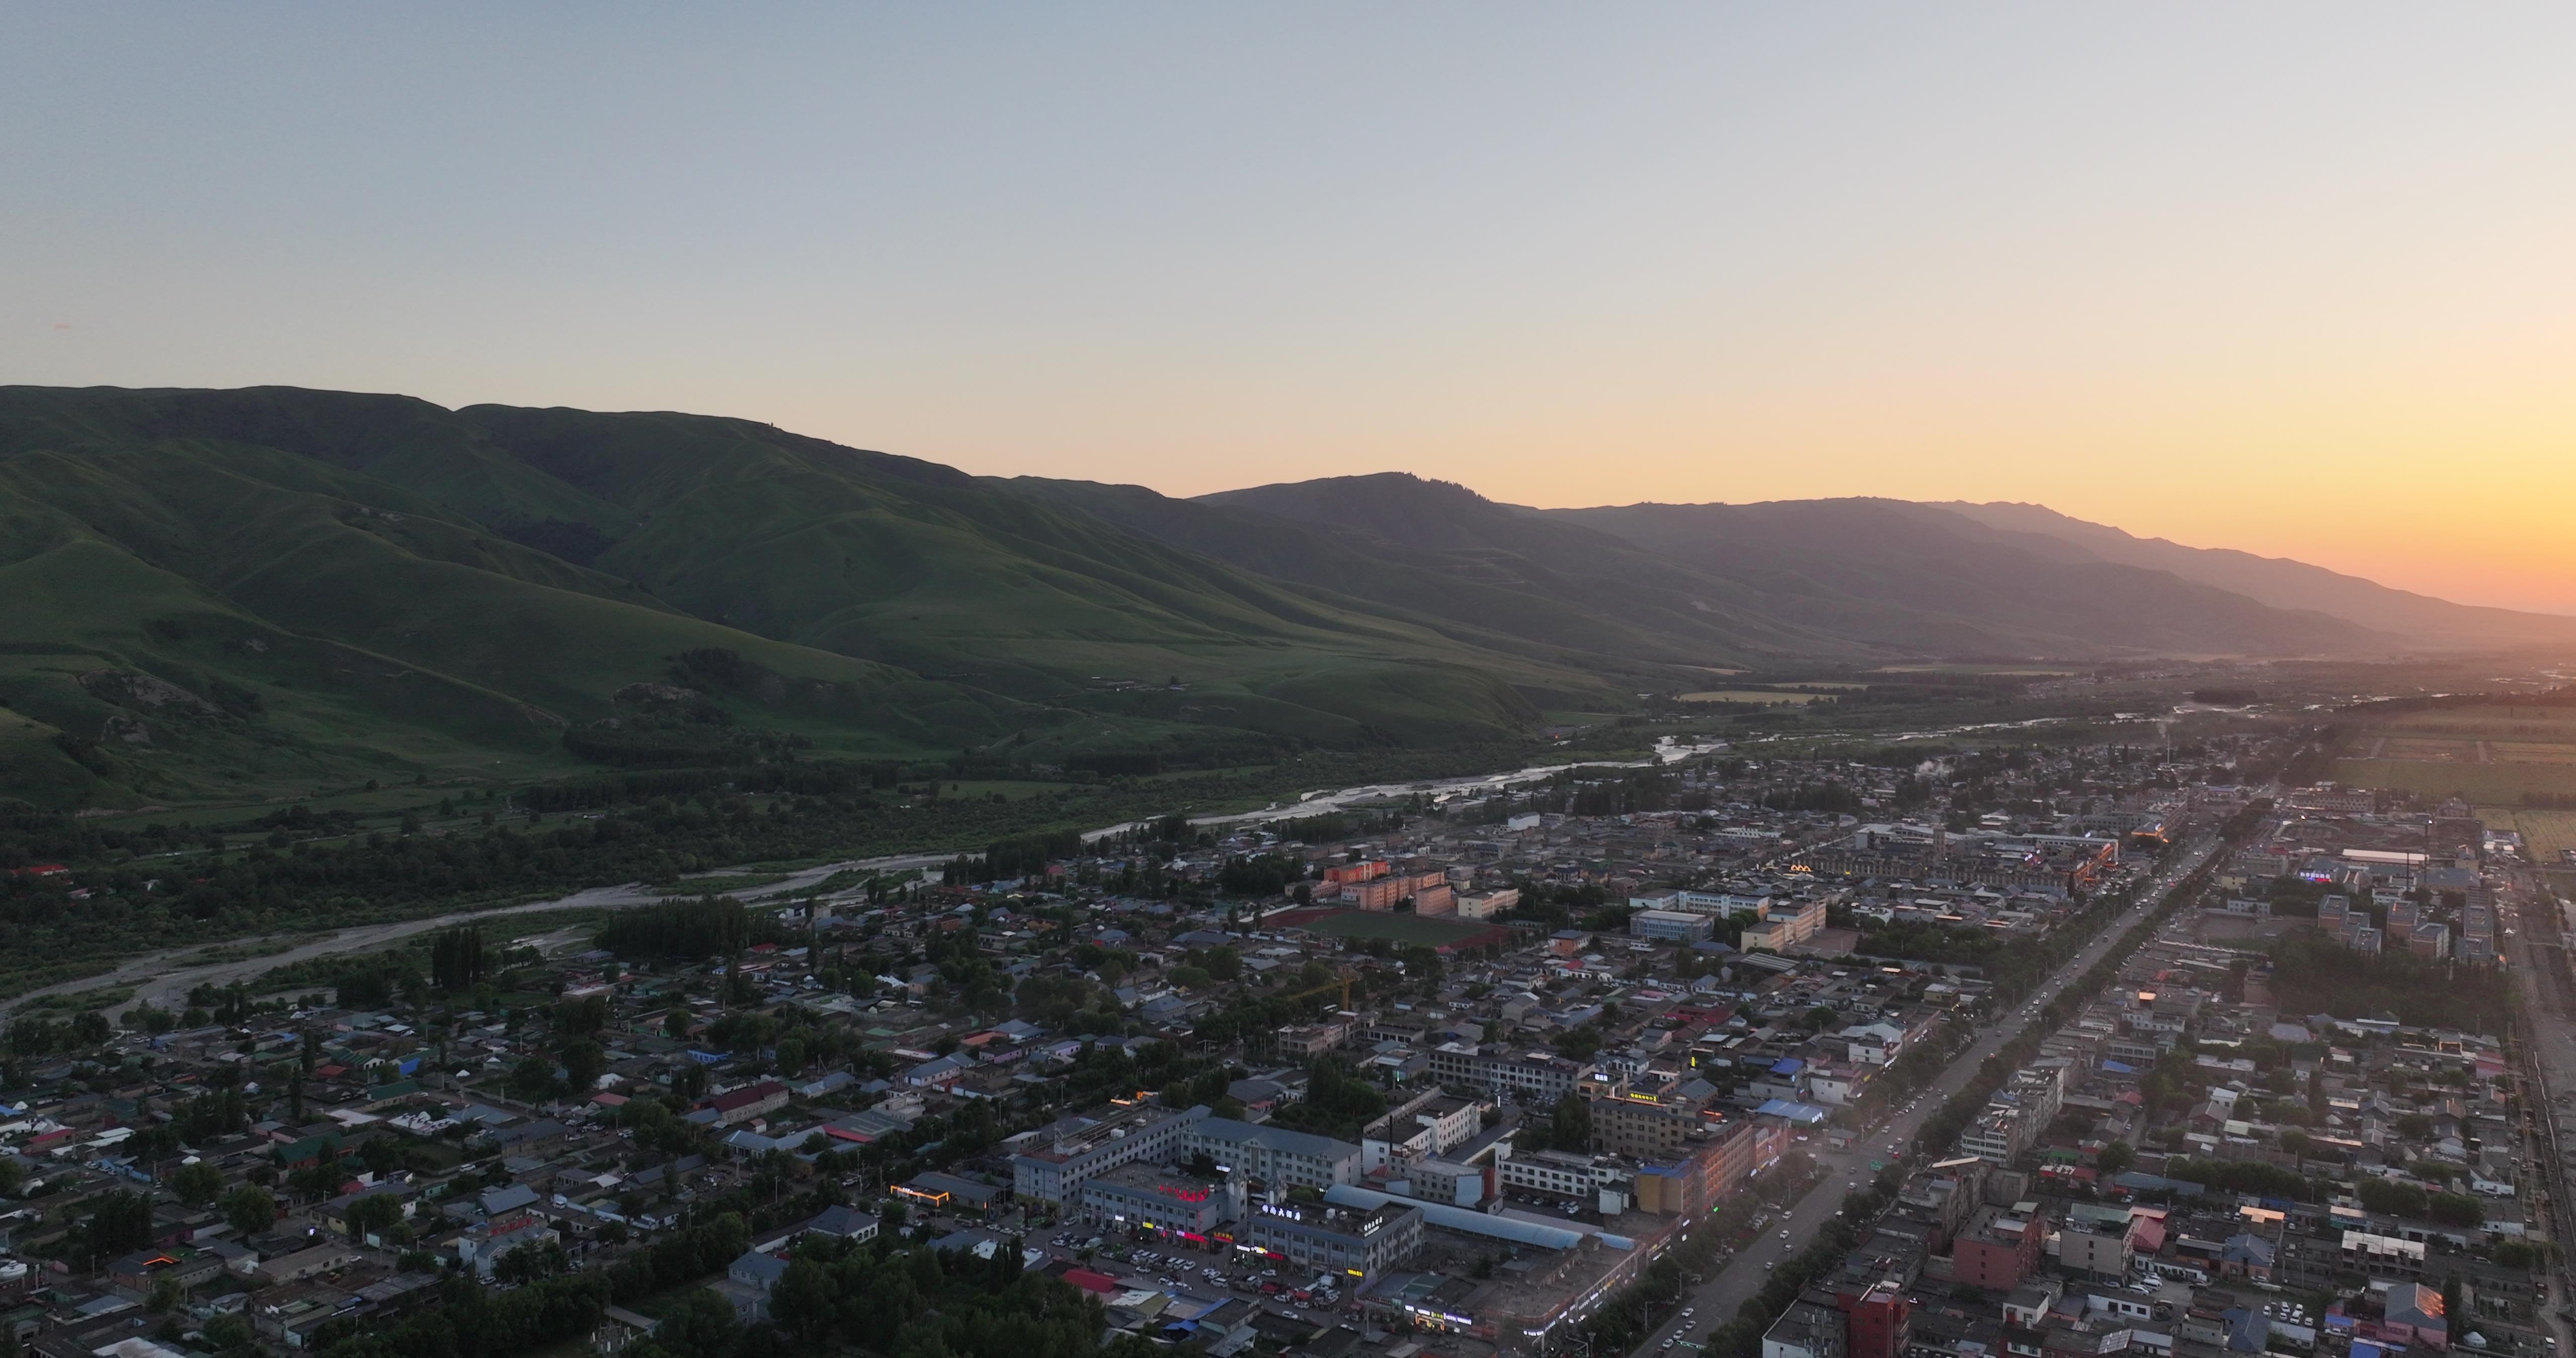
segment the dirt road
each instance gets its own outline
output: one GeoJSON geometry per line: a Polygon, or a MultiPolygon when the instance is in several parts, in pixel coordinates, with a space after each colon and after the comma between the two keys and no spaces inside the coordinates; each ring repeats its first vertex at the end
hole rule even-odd
{"type": "MultiPolygon", "coordinates": [[[[133,988],[133,995],[105,1011],[111,1022],[119,1022],[136,1004],[147,1001],[166,1009],[185,1009],[185,996],[199,985],[221,986],[254,979],[275,968],[307,959],[377,948],[420,933],[457,924],[568,909],[614,910],[666,902],[674,898],[667,892],[632,883],[588,889],[555,899],[350,928],[325,934],[277,934],[169,949],[128,959],[109,973],[36,989],[0,1005],[0,1015],[40,996],[108,988],[133,988]],[[291,942],[288,950],[236,960],[188,965],[186,959],[222,948],[291,942]]],[[[801,870],[757,891],[762,895],[803,890],[842,870],[888,871],[937,866],[952,860],[954,854],[914,854],[880,858],[847,860],[801,870]]]]}

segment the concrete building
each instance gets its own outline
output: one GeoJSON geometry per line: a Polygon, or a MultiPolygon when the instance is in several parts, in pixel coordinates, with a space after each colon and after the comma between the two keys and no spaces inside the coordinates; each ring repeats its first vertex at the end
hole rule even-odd
{"type": "Polygon", "coordinates": [[[1525,1106],[1551,1105],[1571,1091],[1583,1067],[1547,1052],[1500,1052],[1462,1043],[1439,1046],[1430,1054],[1432,1075],[1443,1084],[1511,1098],[1525,1106]]]}
{"type": "Polygon", "coordinates": [[[1706,941],[1712,937],[1713,921],[1709,916],[1685,912],[1649,909],[1638,911],[1629,917],[1628,930],[1631,936],[1665,941],[1694,942],[1706,941]]]}
{"type": "Polygon", "coordinates": [[[1593,1202],[1602,1188],[1623,1188],[1630,1180],[1631,1172],[1606,1164],[1597,1157],[1550,1150],[1513,1155],[1497,1162],[1497,1182],[1502,1189],[1593,1202]]]}
{"type": "Polygon", "coordinates": [[[1788,1307],[1765,1332],[1762,1342],[1762,1358],[1844,1358],[1849,1351],[1846,1321],[1842,1312],[1833,1306],[1802,1298],[1788,1307]]]}
{"type": "Polygon", "coordinates": [[[1910,1342],[1912,1307],[1903,1289],[1883,1279],[1854,1294],[1838,1292],[1838,1301],[1846,1319],[1846,1345],[1849,1358],[1904,1358],[1910,1342]]]}
{"type": "Polygon", "coordinates": [[[1827,904],[1822,896],[1786,901],[1774,899],[1763,902],[1763,920],[1742,930],[1741,942],[1744,949],[1782,952],[1813,937],[1826,926],[1827,904]]]}
{"type": "Polygon", "coordinates": [[[1209,1115],[1204,1106],[1181,1111],[1141,1104],[1110,1106],[1087,1115],[1068,1118],[1029,1135],[1013,1158],[1015,1195],[1022,1200],[1056,1204],[1078,1202],[1082,1182],[1094,1175],[1130,1163],[1166,1163],[1185,1156],[1183,1131],[1209,1115]]]}
{"type": "Polygon", "coordinates": [[[1143,1164],[1122,1166],[1087,1179],[1080,1190],[1083,1209],[1096,1220],[1206,1236],[1223,1223],[1240,1220],[1246,1213],[1248,1200],[1244,1180],[1237,1178],[1204,1179],[1174,1170],[1143,1164]]]}
{"type": "Polygon", "coordinates": [[[1253,1177],[1272,1187],[1301,1186],[1322,1189],[1355,1182],[1361,1176],[1361,1147],[1316,1135],[1207,1115],[1189,1122],[1181,1134],[1182,1155],[1206,1154],[1232,1175],[1253,1177]]]}
{"type": "Polygon", "coordinates": [[[2028,1213],[1989,1206],[1980,1208],[1952,1245],[1953,1275],[1958,1282],[1998,1292],[2009,1292],[2035,1271],[2041,1256],[2043,1229],[2034,1212],[2028,1213]]]}
{"type": "Polygon", "coordinates": [[[1703,1134],[1702,1105],[1679,1097],[1662,1097],[1632,1088],[1626,1081],[1596,1071],[1577,1082],[1576,1089],[1586,1102],[1591,1124],[1590,1149],[1597,1153],[1624,1155],[1646,1160],[1665,1160],[1685,1153],[1691,1142],[1703,1134]]]}
{"type": "MultiPolygon", "coordinates": [[[[2410,952],[2417,957],[2441,961],[2450,955],[2451,938],[2447,927],[2439,923],[2424,923],[2411,926],[2406,932],[2410,952]]],[[[2391,932],[2396,933],[2396,925],[2392,919],[2391,932]]]]}
{"type": "Polygon", "coordinates": [[[1357,1279],[1374,1278],[1411,1260],[1421,1249],[1424,1237],[1424,1214],[1419,1207],[1390,1202],[1368,1210],[1322,1204],[1263,1204],[1248,1216],[1243,1234],[1253,1246],[1297,1268],[1357,1279]]]}
{"type": "Polygon", "coordinates": [[[2058,1235],[2060,1267],[2068,1271],[2111,1278],[2126,1278],[2131,1254],[2127,1222],[2089,1221],[2079,1217],[2065,1222],[2058,1235]]]}
{"type": "Polygon", "coordinates": [[[1411,1102],[1387,1114],[1363,1130],[1361,1171],[1374,1171],[1395,1163],[1440,1156],[1463,1144],[1481,1130],[1484,1102],[1442,1094],[1411,1102]]]}

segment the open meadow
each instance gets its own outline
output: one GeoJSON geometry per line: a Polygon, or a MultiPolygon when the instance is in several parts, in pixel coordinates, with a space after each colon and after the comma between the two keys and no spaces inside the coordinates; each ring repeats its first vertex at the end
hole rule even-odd
{"type": "Polygon", "coordinates": [[[2335,777],[2351,785],[2404,790],[2431,797],[2458,795],[2482,807],[2520,808],[2534,798],[2576,797],[2576,707],[2496,705],[2408,711],[2365,716],[2337,761],[2335,777]]]}
{"type": "Polygon", "coordinates": [[[2479,806],[2478,813],[2492,829],[2514,829],[2522,835],[2528,860],[2541,867],[2556,868],[2563,862],[2562,850],[2576,849],[2576,810],[2533,809],[2502,806],[2479,806]]]}

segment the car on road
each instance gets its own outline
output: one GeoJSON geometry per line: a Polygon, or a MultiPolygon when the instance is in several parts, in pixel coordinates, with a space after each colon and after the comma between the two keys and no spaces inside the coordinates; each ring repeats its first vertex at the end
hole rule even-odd
{"type": "Polygon", "coordinates": [[[1782,1229],[1779,1233],[1779,1238],[1785,1241],[1791,1238],[1791,1231],[1788,1229],[1782,1229]]]}

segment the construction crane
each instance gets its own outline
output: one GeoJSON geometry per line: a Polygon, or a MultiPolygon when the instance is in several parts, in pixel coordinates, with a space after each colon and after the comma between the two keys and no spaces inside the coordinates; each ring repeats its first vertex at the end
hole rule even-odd
{"type": "Polygon", "coordinates": [[[1337,988],[1339,992],[1339,1008],[1347,1010],[1351,1005],[1351,987],[1356,978],[1356,971],[1348,965],[1342,965],[1334,978],[1306,990],[1278,998],[1286,1002],[1295,1003],[1337,988]]]}

